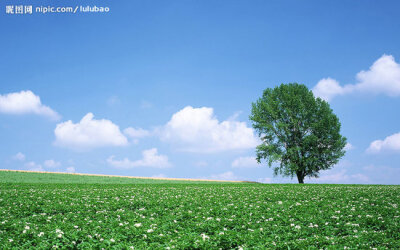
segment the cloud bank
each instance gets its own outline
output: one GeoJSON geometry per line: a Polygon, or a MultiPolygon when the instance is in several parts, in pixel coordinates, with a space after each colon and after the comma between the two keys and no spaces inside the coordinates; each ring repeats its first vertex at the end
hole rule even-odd
{"type": "Polygon", "coordinates": [[[74,167],[70,166],[71,167],[67,167],[65,171],[67,173],[75,173],[76,171],[74,167]]]}
{"type": "Polygon", "coordinates": [[[153,149],[144,150],[142,153],[142,159],[134,161],[129,160],[128,158],[124,158],[123,160],[114,160],[115,156],[110,156],[107,160],[108,164],[114,167],[119,168],[130,169],[128,168],[142,167],[165,168],[171,167],[173,165],[168,161],[168,157],[164,155],[159,155],[158,152],[157,148],[151,148],[153,149]]]}
{"type": "Polygon", "coordinates": [[[372,153],[378,153],[384,151],[396,151],[400,152],[400,132],[389,136],[382,140],[376,140],[372,142],[367,150],[367,152],[372,153]]]}
{"type": "MultiPolygon", "coordinates": [[[[205,179],[218,180],[231,180],[233,181],[238,180],[241,178],[237,176],[231,171],[228,171],[220,174],[214,174],[208,177],[203,178],[205,179]]],[[[201,179],[203,179],[202,177],[201,179]]]]}
{"type": "Polygon", "coordinates": [[[148,130],[143,129],[141,128],[137,128],[129,127],[123,130],[124,134],[130,138],[131,138],[132,142],[135,144],[139,143],[139,138],[143,138],[148,137],[153,134],[148,130]]]}
{"type": "Polygon", "coordinates": [[[61,163],[53,160],[51,159],[49,160],[45,160],[44,163],[45,166],[51,168],[56,168],[61,166],[61,163]]]}
{"type": "Polygon", "coordinates": [[[11,158],[15,159],[13,160],[23,161],[27,158],[26,157],[23,153],[19,152],[11,158]]]}
{"type": "Polygon", "coordinates": [[[356,84],[349,84],[342,86],[335,79],[329,78],[321,79],[313,89],[314,95],[328,101],[332,100],[334,97],[351,93],[358,92],[377,94],[384,94],[393,97],[400,96],[400,64],[396,63],[394,57],[390,55],[384,55],[377,60],[376,60],[368,70],[359,72],[356,76],[356,84]]]}
{"type": "Polygon", "coordinates": [[[26,91],[16,92],[3,95],[0,95],[0,113],[13,114],[32,114],[41,115],[49,118],[52,120],[58,120],[61,118],[60,115],[49,107],[42,104],[40,97],[35,95],[32,91],[28,90],[26,91]]]}
{"type": "Polygon", "coordinates": [[[253,168],[258,167],[261,165],[256,161],[255,157],[238,157],[240,158],[236,158],[231,164],[233,168],[253,168]]]}
{"type": "Polygon", "coordinates": [[[29,162],[24,164],[25,167],[30,171],[45,171],[45,170],[42,166],[41,164],[38,164],[33,161],[31,161],[29,162]]]}
{"type": "Polygon", "coordinates": [[[128,140],[121,132],[118,126],[110,121],[105,119],[95,120],[93,113],[88,113],[83,117],[79,123],[74,123],[70,120],[62,123],[57,124],[56,128],[54,131],[56,138],[55,145],[56,145],[77,150],[83,150],[108,146],[124,146],[128,144],[128,140]]]}
{"type": "Polygon", "coordinates": [[[343,169],[338,172],[331,173],[327,174],[322,174],[320,178],[314,180],[316,181],[313,182],[322,183],[367,183],[371,180],[370,179],[369,177],[365,175],[360,173],[354,174],[349,174],[346,169],[343,169]]]}
{"type": "Polygon", "coordinates": [[[213,108],[204,107],[200,108],[195,108],[188,106],[173,115],[169,122],[160,130],[160,137],[162,141],[168,142],[175,146],[181,151],[201,153],[211,153],[232,150],[255,148],[258,142],[251,127],[247,127],[246,123],[233,120],[228,120],[220,122],[213,114],[213,108]]]}

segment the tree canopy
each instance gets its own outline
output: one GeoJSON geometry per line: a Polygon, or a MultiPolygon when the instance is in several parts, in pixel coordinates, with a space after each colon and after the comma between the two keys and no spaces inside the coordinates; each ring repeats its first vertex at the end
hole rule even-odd
{"type": "Polygon", "coordinates": [[[262,143],[256,147],[257,160],[260,164],[262,159],[266,160],[270,168],[273,162],[278,162],[274,166],[274,175],[279,175],[292,177],[297,176],[299,183],[304,183],[305,176],[314,177],[319,177],[319,171],[329,169],[338,162],[341,157],[345,154],[344,148],[346,144],[346,138],[340,134],[341,125],[338,118],[333,112],[328,103],[320,98],[315,98],[312,92],[304,84],[291,83],[287,84],[282,84],[278,87],[265,89],[261,98],[252,104],[252,109],[250,117],[253,123],[253,128],[257,131],[262,143]]]}

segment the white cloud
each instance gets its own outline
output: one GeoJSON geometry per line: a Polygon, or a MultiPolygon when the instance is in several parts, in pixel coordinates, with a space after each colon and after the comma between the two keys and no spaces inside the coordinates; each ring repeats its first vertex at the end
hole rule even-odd
{"type": "Polygon", "coordinates": [[[125,129],[124,130],[124,134],[132,138],[141,138],[146,137],[151,135],[150,131],[140,128],[135,128],[129,127],[125,129]]]}
{"type": "Polygon", "coordinates": [[[359,72],[356,76],[356,84],[349,84],[342,86],[335,80],[330,78],[325,78],[319,81],[313,89],[314,94],[319,97],[328,101],[338,95],[342,95],[354,92],[364,92],[376,94],[384,94],[390,96],[400,96],[400,64],[396,63],[394,57],[390,55],[384,55],[377,60],[376,60],[368,70],[359,72]]]}
{"type": "Polygon", "coordinates": [[[45,116],[53,120],[60,120],[60,115],[49,107],[42,104],[39,96],[35,95],[32,91],[28,90],[26,91],[16,92],[3,95],[0,95],[0,112],[10,114],[35,114],[45,116]]]}
{"type": "Polygon", "coordinates": [[[346,143],[345,147],[344,148],[345,151],[348,151],[354,149],[354,146],[350,143],[346,143]]]}
{"type": "Polygon", "coordinates": [[[354,184],[367,183],[371,180],[370,179],[369,177],[365,175],[360,173],[354,174],[348,174],[346,169],[340,169],[342,170],[338,171],[329,170],[324,173],[322,173],[320,177],[312,180],[314,181],[311,182],[322,183],[326,183],[345,184],[354,184]]]}
{"type": "Polygon", "coordinates": [[[239,177],[235,175],[232,171],[226,171],[228,172],[223,172],[225,173],[211,175],[211,176],[207,178],[205,179],[220,180],[238,180],[239,178],[239,177]]]}
{"type": "Polygon", "coordinates": [[[245,149],[254,148],[258,142],[255,136],[252,128],[247,127],[246,123],[232,120],[228,120],[220,122],[217,120],[213,114],[213,109],[205,107],[199,108],[195,108],[188,106],[173,115],[169,122],[160,131],[161,140],[169,142],[178,147],[178,149],[182,151],[208,153],[230,150],[245,149]]]}
{"type": "Polygon", "coordinates": [[[263,183],[272,183],[272,178],[266,177],[264,178],[258,178],[258,180],[256,181],[263,183]]]}
{"type": "Polygon", "coordinates": [[[27,170],[34,171],[45,171],[43,167],[41,167],[43,166],[32,161],[27,163],[26,162],[25,167],[29,169],[27,170]]]}
{"type": "Polygon", "coordinates": [[[369,70],[359,72],[356,77],[359,83],[355,86],[357,90],[376,93],[382,93],[391,96],[400,96],[400,64],[396,63],[394,57],[390,55],[384,55],[376,61],[374,63],[369,70]]]}
{"type": "Polygon", "coordinates": [[[167,178],[167,176],[163,174],[159,174],[151,176],[153,178],[167,178]]]}
{"type": "Polygon", "coordinates": [[[105,119],[97,120],[93,119],[94,115],[92,113],[88,113],[82,118],[80,122],[75,124],[71,120],[58,124],[54,132],[56,137],[55,145],[70,148],[77,150],[89,149],[98,147],[111,146],[124,146],[128,144],[128,140],[121,132],[118,126],[110,121],[105,119]]]}
{"type": "Polygon", "coordinates": [[[366,175],[359,173],[358,174],[354,174],[350,175],[350,179],[351,177],[352,179],[360,181],[362,183],[368,183],[370,180],[370,178],[366,175]]]}
{"type": "Polygon", "coordinates": [[[231,163],[232,167],[237,168],[251,168],[258,167],[260,166],[256,160],[255,157],[240,157],[236,159],[231,163]]]}
{"type": "Polygon", "coordinates": [[[232,116],[228,117],[228,119],[226,120],[231,121],[236,121],[239,117],[241,115],[242,111],[239,111],[235,112],[232,116]]]}
{"type": "Polygon", "coordinates": [[[149,131],[141,128],[137,128],[129,127],[123,130],[124,134],[131,138],[133,143],[136,144],[140,143],[139,142],[139,138],[143,138],[151,135],[153,134],[149,131]]]}
{"type": "Polygon", "coordinates": [[[142,159],[134,161],[129,160],[128,158],[124,158],[123,160],[114,160],[115,156],[110,156],[107,160],[107,161],[110,165],[115,167],[118,168],[126,168],[124,169],[139,167],[144,167],[163,168],[167,168],[171,166],[170,162],[168,161],[168,157],[164,155],[159,155],[157,149],[155,148],[154,148],[142,151],[142,159]]]}
{"type": "Polygon", "coordinates": [[[322,183],[345,184],[366,184],[372,182],[369,176],[365,175],[365,173],[348,173],[348,169],[356,169],[353,163],[348,161],[344,160],[335,165],[332,169],[321,171],[320,174],[320,178],[308,178],[310,183],[322,183]]]}
{"type": "Polygon", "coordinates": [[[19,152],[11,158],[15,159],[13,160],[24,161],[26,159],[25,155],[23,153],[19,152]]]}
{"type": "Polygon", "coordinates": [[[61,163],[53,160],[51,158],[50,160],[46,160],[44,161],[44,165],[47,167],[53,168],[60,167],[61,165],[61,163]]]}
{"type": "Polygon", "coordinates": [[[370,176],[371,176],[372,181],[371,179],[370,183],[379,184],[393,184],[397,185],[400,184],[400,179],[398,178],[400,175],[400,168],[396,167],[368,165],[363,168],[364,171],[370,176]]]}
{"type": "Polygon", "coordinates": [[[367,150],[367,152],[372,153],[378,153],[382,151],[400,151],[400,132],[395,134],[394,134],[387,137],[383,140],[376,140],[372,142],[367,150]]]}
{"type": "Polygon", "coordinates": [[[313,89],[313,91],[314,95],[323,99],[327,101],[329,101],[335,96],[339,95],[343,95],[352,91],[352,88],[348,85],[344,87],[340,86],[339,82],[334,79],[330,78],[322,78],[313,89]]]}
{"type": "Polygon", "coordinates": [[[67,167],[66,170],[67,173],[75,173],[76,170],[75,169],[73,166],[69,166],[71,167],[67,167]]]}

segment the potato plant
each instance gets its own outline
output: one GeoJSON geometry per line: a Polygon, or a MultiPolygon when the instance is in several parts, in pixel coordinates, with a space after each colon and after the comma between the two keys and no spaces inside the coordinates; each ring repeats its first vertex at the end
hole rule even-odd
{"type": "Polygon", "coordinates": [[[400,186],[358,185],[239,184],[199,183],[167,183],[113,184],[95,183],[91,184],[45,183],[5,183],[4,178],[0,184],[0,245],[4,248],[48,248],[145,249],[170,249],[174,248],[223,249],[267,248],[292,249],[335,249],[339,248],[368,249],[400,249],[400,213],[398,208],[400,201],[400,186]]]}

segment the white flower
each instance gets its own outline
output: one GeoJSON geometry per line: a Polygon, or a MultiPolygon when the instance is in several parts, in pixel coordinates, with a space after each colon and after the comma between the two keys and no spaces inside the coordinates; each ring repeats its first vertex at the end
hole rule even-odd
{"type": "Polygon", "coordinates": [[[147,232],[150,233],[154,232],[154,230],[152,229],[148,229],[147,232]]]}
{"type": "Polygon", "coordinates": [[[13,239],[9,239],[9,242],[13,242],[13,239]]]}
{"type": "Polygon", "coordinates": [[[61,238],[62,236],[61,232],[60,234],[57,235],[58,238],[61,238]]]}
{"type": "Polygon", "coordinates": [[[31,228],[29,226],[25,226],[25,229],[28,230],[31,228]]]}
{"type": "Polygon", "coordinates": [[[77,229],[79,227],[75,225],[74,228],[77,229]]]}
{"type": "Polygon", "coordinates": [[[204,242],[206,239],[209,239],[209,236],[205,235],[207,234],[202,233],[201,235],[203,239],[204,242]]]}
{"type": "Polygon", "coordinates": [[[141,227],[142,225],[142,223],[137,223],[133,225],[136,227],[141,227]]]}
{"type": "Polygon", "coordinates": [[[44,232],[40,232],[38,235],[38,237],[42,237],[44,234],[44,232]]]}
{"type": "Polygon", "coordinates": [[[282,201],[278,201],[278,204],[282,205],[280,204],[284,203],[282,201]]]}
{"type": "Polygon", "coordinates": [[[112,242],[116,242],[115,241],[113,238],[109,240],[112,242]]]}
{"type": "Polygon", "coordinates": [[[298,225],[295,226],[296,229],[300,229],[302,227],[298,225]]]}

